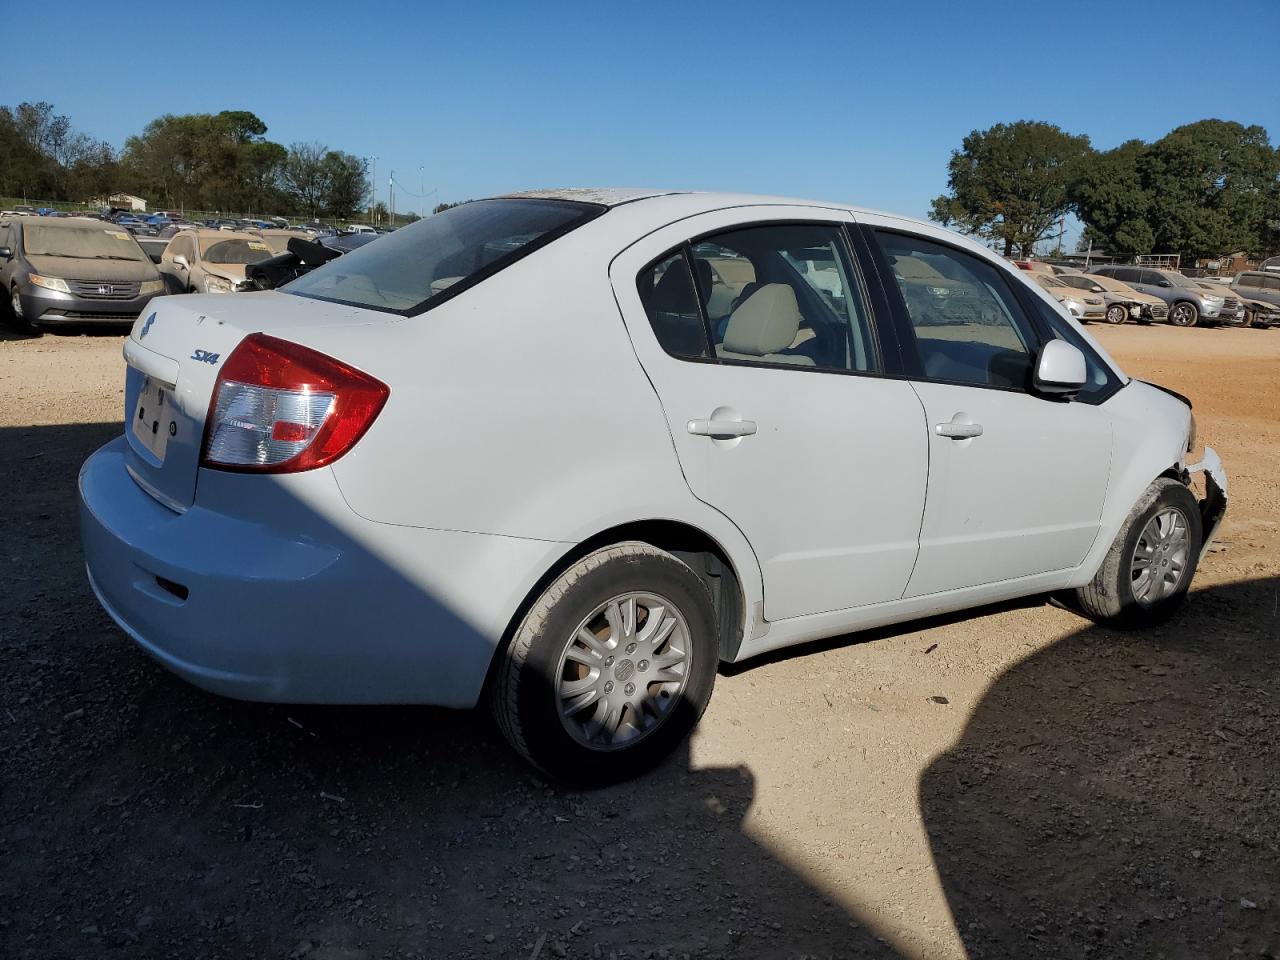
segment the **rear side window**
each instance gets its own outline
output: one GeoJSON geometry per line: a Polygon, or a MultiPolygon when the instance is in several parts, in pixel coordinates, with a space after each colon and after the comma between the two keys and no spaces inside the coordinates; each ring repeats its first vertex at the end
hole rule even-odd
{"type": "Polygon", "coordinates": [[[419,313],[498,272],[511,263],[604,212],[600,205],[566,201],[512,198],[469,202],[403,228],[342,256],[283,287],[292,294],[407,315],[419,313]]]}
{"type": "Polygon", "coordinates": [[[659,342],[667,353],[680,358],[700,358],[709,356],[706,334],[699,309],[698,300],[687,261],[682,251],[667,257],[641,273],[638,279],[638,291],[650,323],[659,342]]]}
{"type": "Polygon", "coordinates": [[[877,232],[878,239],[891,266],[911,321],[923,369],[930,379],[975,385],[1023,389],[1029,385],[1035,338],[1027,320],[999,270],[978,257],[913,235],[877,232]]]}

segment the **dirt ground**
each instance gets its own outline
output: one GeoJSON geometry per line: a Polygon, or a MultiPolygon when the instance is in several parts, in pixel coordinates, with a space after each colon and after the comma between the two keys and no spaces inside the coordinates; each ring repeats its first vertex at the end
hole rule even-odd
{"type": "Polygon", "coordinates": [[[1115,633],[1037,601],[812,645],[722,673],[710,709],[688,748],[649,777],[603,791],[571,793],[538,780],[508,751],[484,716],[435,710],[259,706],[216,698],[175,679],[138,652],[98,608],[85,584],[75,516],[75,472],[87,454],[121,430],[121,338],[103,335],[0,339],[0,958],[92,957],[521,958],[580,957],[1280,957],[1280,553],[1280,331],[1122,327],[1093,329],[1128,370],[1193,397],[1202,440],[1216,446],[1231,473],[1231,507],[1218,548],[1207,557],[1185,612],[1151,634],[1115,633]]]}

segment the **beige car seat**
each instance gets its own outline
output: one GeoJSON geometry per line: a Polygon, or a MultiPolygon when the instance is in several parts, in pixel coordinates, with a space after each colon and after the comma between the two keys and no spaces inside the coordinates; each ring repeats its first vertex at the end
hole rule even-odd
{"type": "Polygon", "coordinates": [[[814,360],[808,356],[783,354],[779,352],[792,346],[797,337],[802,319],[794,290],[788,284],[770,283],[760,287],[736,308],[730,316],[723,342],[716,346],[717,356],[729,359],[756,360],[797,365],[815,365],[814,360]]]}

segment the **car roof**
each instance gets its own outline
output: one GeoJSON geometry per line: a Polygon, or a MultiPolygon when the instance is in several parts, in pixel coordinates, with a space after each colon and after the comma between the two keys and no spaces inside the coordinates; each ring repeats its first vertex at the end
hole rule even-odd
{"type": "Polygon", "coordinates": [[[738,206],[769,205],[809,206],[829,209],[834,208],[904,220],[913,220],[896,214],[844,202],[836,202],[776,195],[655,188],[615,187],[580,187],[526,190],[501,195],[494,199],[544,199],[567,200],[600,204],[610,207],[663,198],[679,198],[682,202],[681,206],[694,212],[699,208],[709,211],[738,206]]]}

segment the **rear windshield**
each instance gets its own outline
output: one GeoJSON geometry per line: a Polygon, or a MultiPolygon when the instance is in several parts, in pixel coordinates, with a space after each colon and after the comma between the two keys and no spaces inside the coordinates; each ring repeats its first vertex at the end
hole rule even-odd
{"type": "Polygon", "coordinates": [[[390,312],[410,314],[424,310],[504,268],[512,262],[602,213],[604,208],[593,204],[541,199],[495,199],[467,203],[409,225],[349,253],[293,281],[283,289],[294,294],[390,312]]]}
{"type": "Polygon", "coordinates": [[[98,226],[70,227],[27,224],[23,231],[23,245],[27,256],[46,256],[87,259],[148,261],[149,259],[129,233],[124,230],[115,228],[104,229],[98,226]]]}

